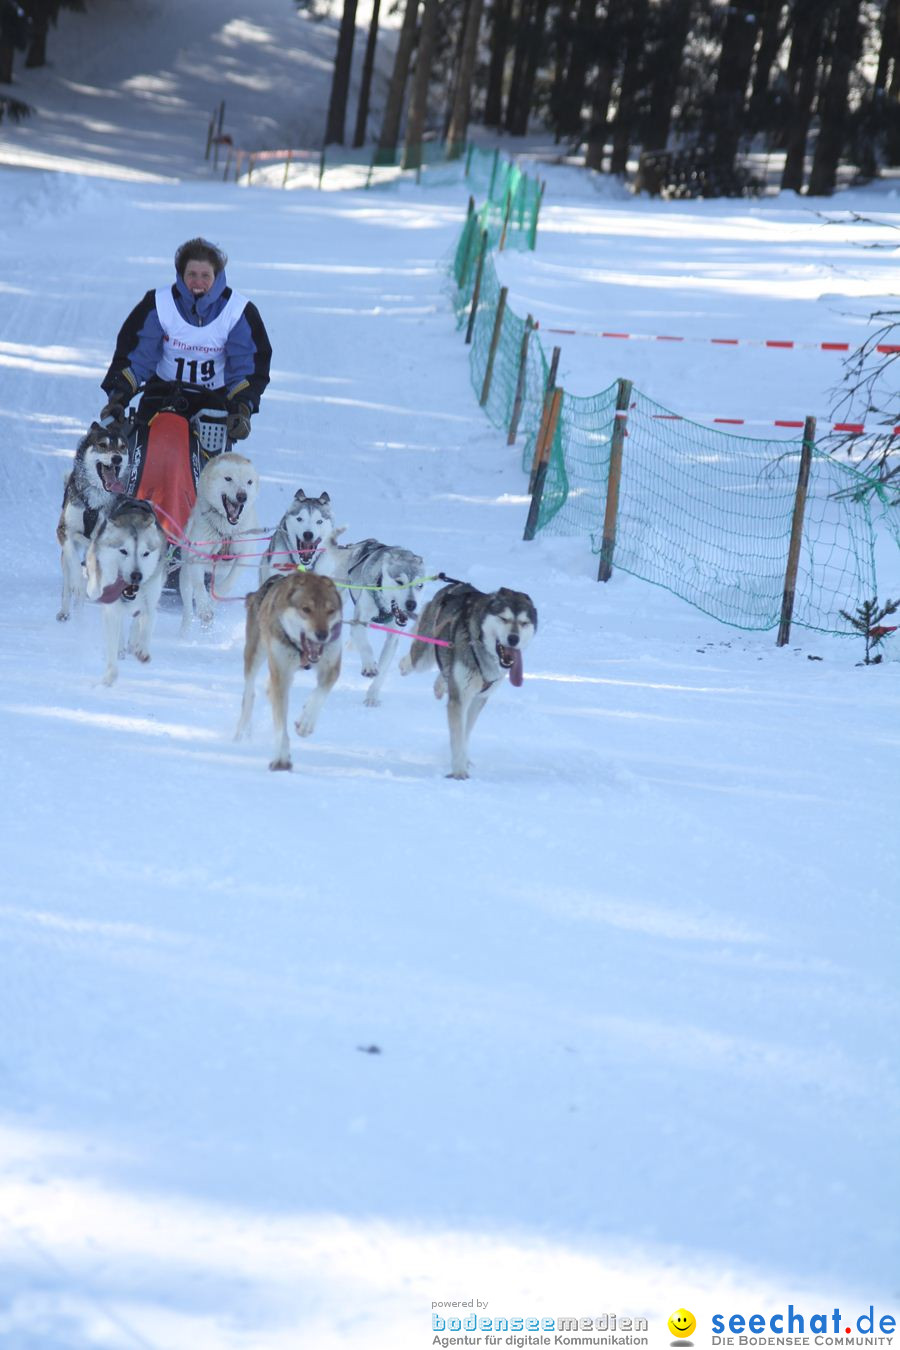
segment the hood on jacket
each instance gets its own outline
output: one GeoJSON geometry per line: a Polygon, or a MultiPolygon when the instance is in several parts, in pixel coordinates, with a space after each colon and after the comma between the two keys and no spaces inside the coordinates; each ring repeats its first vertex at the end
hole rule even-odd
{"type": "Polygon", "coordinates": [[[203,323],[215,315],[211,313],[217,306],[221,307],[221,297],[227,286],[226,274],[224,269],[217,274],[209,291],[196,299],[184,282],[183,277],[176,273],[175,287],[180,308],[189,321],[203,323]]]}

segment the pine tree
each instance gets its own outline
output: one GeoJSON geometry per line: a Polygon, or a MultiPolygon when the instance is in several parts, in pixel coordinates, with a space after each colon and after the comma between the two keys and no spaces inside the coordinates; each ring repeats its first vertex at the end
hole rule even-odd
{"type": "Polygon", "coordinates": [[[850,623],[855,630],[865,637],[865,665],[881,663],[882,653],[873,656],[869,654],[897,627],[883,625],[883,619],[895,613],[900,607],[900,600],[894,601],[888,600],[883,606],[879,606],[877,597],[862,603],[858,608],[855,616],[841,609],[840,615],[850,623]]]}

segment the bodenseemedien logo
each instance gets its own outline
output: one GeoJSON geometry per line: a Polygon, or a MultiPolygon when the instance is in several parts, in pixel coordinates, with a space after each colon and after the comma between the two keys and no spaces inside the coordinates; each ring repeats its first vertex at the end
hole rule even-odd
{"type": "Polygon", "coordinates": [[[647,1335],[633,1334],[648,1331],[648,1322],[646,1318],[606,1313],[589,1317],[543,1317],[487,1315],[474,1311],[468,1315],[434,1312],[435,1308],[468,1307],[470,1303],[434,1301],[432,1305],[432,1345],[443,1350],[453,1350],[460,1346],[476,1346],[483,1350],[492,1350],[496,1347],[510,1347],[520,1350],[535,1346],[595,1347],[599,1350],[609,1346],[648,1346],[647,1335]]]}

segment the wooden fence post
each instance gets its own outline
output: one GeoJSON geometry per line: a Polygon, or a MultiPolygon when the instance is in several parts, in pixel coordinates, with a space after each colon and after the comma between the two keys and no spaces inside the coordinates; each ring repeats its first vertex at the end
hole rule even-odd
{"type": "Polygon", "coordinates": [[[223,181],[227,181],[232,159],[232,149],[230,146],[228,149],[224,172],[223,173],[223,181]]]}
{"type": "Polygon", "coordinates": [[[480,399],[480,404],[483,408],[489,397],[496,353],[502,331],[505,314],[508,288],[504,286],[500,290],[492,335],[480,399]]]}
{"type": "Polygon", "coordinates": [[[616,539],[617,516],[624,444],[629,404],[631,399],[632,381],[619,378],[614,425],[611,444],[600,562],[598,572],[598,581],[607,581],[612,573],[612,565],[616,539]]]}
{"type": "Polygon", "coordinates": [[[475,209],[474,198],[470,195],[467,217],[464,229],[464,248],[457,283],[460,290],[464,290],[467,280],[472,257],[472,244],[477,232],[477,222],[475,216],[475,209]]]}
{"type": "Polygon", "coordinates": [[[320,155],[318,182],[318,187],[320,191],[322,188],[322,183],[325,171],[326,155],[325,147],[323,146],[320,155]]]}
{"type": "Polygon", "coordinates": [[[556,433],[563,393],[562,389],[555,388],[552,394],[549,414],[544,431],[543,443],[538,447],[537,464],[528,516],[523,537],[526,541],[533,540],[536,532],[545,482],[554,440],[556,433]]]}
{"type": "Polygon", "coordinates": [[[789,641],[801,547],[805,508],[816,430],[816,417],[807,417],[805,421],[788,556],[783,594],[780,622],[777,639],[777,646],[785,646],[789,641]]]}
{"type": "Polygon", "coordinates": [[[488,242],[488,230],[483,230],[473,290],[469,317],[465,340],[466,344],[471,344],[480,292],[482,275],[488,242]]]}
{"type": "Polygon", "coordinates": [[[287,155],[282,185],[283,189],[287,187],[289,172],[292,161],[292,149],[289,149],[287,155]]]}
{"type": "Polygon", "coordinates": [[[494,152],[491,177],[487,195],[489,201],[492,195],[499,161],[499,148],[496,148],[494,152]]]}
{"type": "Polygon", "coordinates": [[[251,185],[253,168],[254,168],[254,157],[252,153],[248,155],[247,184],[248,188],[251,185]]]}
{"type": "Polygon", "coordinates": [[[474,143],[470,143],[467,150],[465,169],[465,176],[468,177],[474,148],[474,143]]]}
{"type": "Polygon", "coordinates": [[[538,218],[543,199],[546,184],[544,180],[541,180],[536,203],[533,210],[532,221],[529,234],[529,245],[531,250],[535,250],[538,218]]]}
{"type": "Polygon", "coordinates": [[[498,251],[503,251],[505,246],[506,239],[512,204],[512,192],[508,189],[506,194],[504,212],[504,218],[498,246],[498,251]]]}
{"type": "Polygon", "coordinates": [[[533,489],[544,439],[550,415],[552,403],[552,395],[555,389],[557,373],[561,352],[561,347],[554,347],[545,388],[541,419],[535,445],[529,477],[529,493],[533,489]]]}
{"type": "Polygon", "coordinates": [[[528,314],[520,348],[519,363],[516,386],[508,433],[507,444],[512,446],[515,442],[522,408],[527,368],[527,360],[530,337],[534,322],[532,315],[528,314]]]}

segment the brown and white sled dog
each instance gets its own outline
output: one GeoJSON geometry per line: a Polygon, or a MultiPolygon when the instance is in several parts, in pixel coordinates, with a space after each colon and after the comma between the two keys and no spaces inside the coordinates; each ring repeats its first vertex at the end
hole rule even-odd
{"type": "Polygon", "coordinates": [[[297,567],[310,568],[321,549],[323,538],[334,529],[329,493],[323,491],[319,497],[308,497],[301,488],[296,494],[269,541],[260,563],[259,582],[264,583],[270,576],[287,572],[297,567]]]}
{"type": "Polygon", "coordinates": [[[183,608],[182,635],[190,628],[195,607],[203,624],[210,624],[213,616],[213,601],[205,585],[205,576],[214,572],[214,586],[218,593],[225,594],[234,584],[241,562],[239,541],[258,528],[254,508],[259,486],[259,476],[250,460],[239,454],[228,452],[211,458],[200,473],[197,485],[197,500],[185,527],[186,544],[182,548],[182,559],[179,584],[183,608]]]}
{"type": "Polygon", "coordinates": [[[507,672],[512,683],[518,687],[523,681],[522,653],[537,630],[537,611],[528,594],[505,588],[486,594],[467,583],[455,582],[442,588],[426,605],[417,628],[417,636],[437,638],[451,645],[443,646],[416,640],[399,666],[404,676],[414,669],[428,669],[435,661],[439,670],[433,689],[438,700],[447,692],[451,758],[451,778],[462,779],[469,777],[468,742],[476,721],[492,692],[507,672]]]}
{"type": "Polygon", "coordinates": [[[167,540],[150,502],[118,496],[105,514],[91,537],[86,556],[86,592],[89,599],[103,604],[106,654],[106,668],[102,682],[110,686],[117,678],[119,657],[124,655],[123,626],[129,618],[132,624],[127,648],[142,662],[150,661],[150,643],[160,595],[165,577],[167,540]]]}
{"type": "Polygon", "coordinates": [[[247,608],[244,665],[245,684],[241,712],[234,739],[241,739],[250,730],[256,674],[264,657],[268,657],[269,679],[268,690],[276,738],[275,755],[268,767],[273,770],[288,770],[292,767],[287,720],[289,696],[293,679],[298,669],[316,669],[316,685],[294,727],[301,737],[313,733],[322,707],[341,670],[342,597],[331,579],[308,572],[296,572],[271,578],[244,600],[247,608]]]}
{"type": "Polygon", "coordinates": [[[373,679],[364,701],[367,706],[379,706],[380,692],[394,656],[398,639],[395,633],[387,633],[378,660],[374,655],[368,636],[368,624],[372,622],[402,628],[417,618],[419,601],[423,587],[423,558],[403,548],[385,545],[372,538],[347,545],[339,545],[336,541],[346,527],[340,527],[326,536],[314,565],[316,571],[329,575],[350,599],[353,608],[351,640],[360,658],[362,676],[373,679]]]}
{"type": "Polygon", "coordinates": [[[106,428],[94,421],[76,449],[73,467],[66,480],[61,513],[57,528],[57,538],[61,547],[62,593],[57,619],[63,622],[70,617],[72,602],[79,603],[84,597],[84,582],[82,566],[88,543],[101,517],[108,507],[125,488],[119,472],[127,461],[127,444],[115,427],[106,428]]]}

